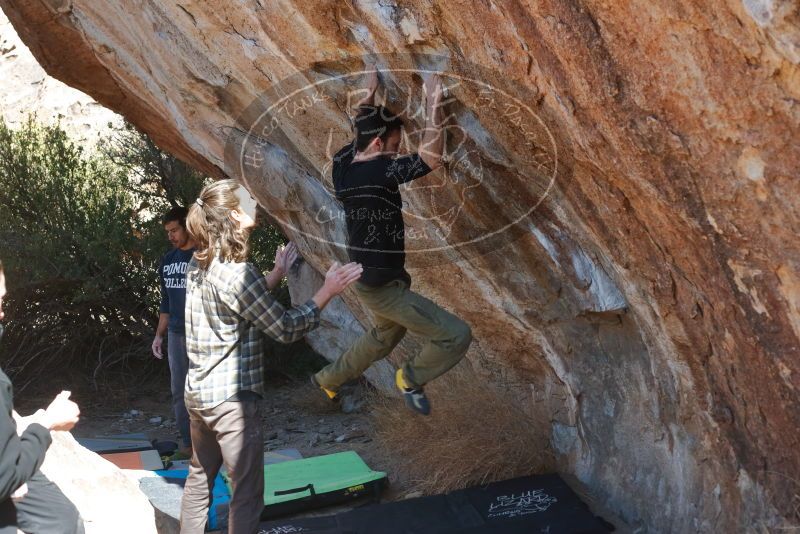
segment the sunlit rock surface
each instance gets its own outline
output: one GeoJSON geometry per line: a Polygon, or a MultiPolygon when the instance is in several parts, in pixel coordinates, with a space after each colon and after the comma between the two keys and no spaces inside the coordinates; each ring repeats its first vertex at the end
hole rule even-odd
{"type": "MultiPolygon", "coordinates": [[[[390,104],[414,112],[421,99],[420,69],[444,69],[453,100],[449,167],[406,188],[409,265],[417,289],[467,320],[475,333],[469,359],[501,386],[514,389],[522,405],[545,408],[552,418],[551,438],[563,470],[575,473],[601,500],[633,526],[660,531],[734,531],[777,526],[794,513],[800,477],[800,276],[799,229],[800,8],[790,0],[618,2],[600,0],[271,2],[176,1],[0,0],[0,5],[47,72],[128,118],[170,151],[216,177],[232,176],[246,182],[316,270],[323,273],[334,257],[344,261],[342,213],[329,194],[329,155],[348,139],[347,94],[358,87],[363,54],[377,54],[390,104]]],[[[312,344],[334,358],[361,329],[365,315],[351,294],[312,344]]],[[[410,341],[397,354],[414,351],[410,341]]]]}
{"type": "Polygon", "coordinates": [[[121,124],[121,117],[103,106],[87,95],[49,76],[40,65],[19,37],[7,17],[0,10],[0,95],[0,117],[12,128],[17,128],[26,121],[30,114],[35,114],[36,120],[49,124],[59,122],[72,138],[88,147],[94,147],[102,135],[109,133],[109,123],[116,125],[121,124]]]}
{"type": "Polygon", "coordinates": [[[84,520],[86,534],[104,534],[112,532],[123,534],[156,534],[157,528],[154,509],[147,498],[135,482],[126,475],[120,468],[79,444],[69,432],[53,432],[53,442],[49,448],[41,469],[44,474],[59,487],[64,494],[77,508],[84,520]]]}

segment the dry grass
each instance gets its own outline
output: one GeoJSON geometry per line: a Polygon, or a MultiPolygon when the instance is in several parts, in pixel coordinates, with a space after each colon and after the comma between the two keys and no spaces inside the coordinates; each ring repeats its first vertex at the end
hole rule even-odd
{"type": "Polygon", "coordinates": [[[754,522],[753,530],[759,533],[766,533],[785,532],[800,533],[800,480],[780,472],[771,470],[761,472],[758,478],[759,482],[762,486],[782,487],[780,502],[770,496],[765,492],[758,492],[755,504],[762,517],[757,517],[754,522]],[[778,505],[786,517],[780,517],[776,515],[777,509],[775,505],[778,505]]]}
{"type": "Polygon", "coordinates": [[[519,403],[506,393],[488,385],[476,376],[469,366],[463,363],[428,386],[426,392],[431,400],[432,412],[427,418],[409,412],[401,399],[382,397],[375,393],[370,401],[373,439],[383,455],[392,462],[389,472],[405,486],[426,494],[437,494],[474,485],[552,470],[553,462],[548,440],[549,422],[535,420],[520,409],[519,403]]]}
{"type": "Polygon", "coordinates": [[[307,379],[301,383],[301,387],[298,387],[296,392],[293,396],[293,405],[303,412],[322,415],[340,413],[339,405],[329,400],[321,391],[313,386],[307,379]]]}

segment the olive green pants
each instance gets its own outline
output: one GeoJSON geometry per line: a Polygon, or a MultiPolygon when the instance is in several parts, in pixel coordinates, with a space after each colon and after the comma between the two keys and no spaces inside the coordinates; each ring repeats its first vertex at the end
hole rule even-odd
{"type": "Polygon", "coordinates": [[[335,391],[343,384],[358,377],[373,363],[387,356],[408,332],[422,340],[423,344],[421,352],[403,366],[405,380],[411,387],[421,387],[450,369],[463,357],[472,339],[470,327],[466,323],[429,300],[410,290],[408,283],[402,280],[396,280],[375,289],[356,282],[353,286],[360,300],[373,314],[374,326],[362,335],[348,351],[316,374],[316,381],[325,388],[335,391]]]}

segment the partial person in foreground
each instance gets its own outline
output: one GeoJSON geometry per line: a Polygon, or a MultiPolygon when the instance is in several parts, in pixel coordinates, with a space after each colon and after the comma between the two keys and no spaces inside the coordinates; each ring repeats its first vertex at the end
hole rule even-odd
{"type": "MultiPolygon", "coordinates": [[[[52,440],[50,430],[71,430],[77,422],[80,414],[77,404],[69,400],[70,392],[62,391],[45,410],[39,410],[33,415],[23,418],[13,408],[13,392],[11,382],[2,370],[0,370],[0,534],[17,534],[18,529],[26,533],[71,534],[84,532],[83,522],[76,508],[54,483],[49,480],[39,471],[52,440]]],[[[6,293],[4,266],[0,263],[0,322],[4,319],[2,303],[6,293]]],[[[0,339],[4,325],[0,324],[0,339]]]]}
{"type": "Polygon", "coordinates": [[[204,532],[214,481],[223,463],[231,480],[232,494],[229,507],[228,534],[251,534],[257,531],[264,500],[263,436],[260,402],[264,393],[262,334],[284,343],[296,341],[318,326],[320,312],[332,298],[341,293],[362,274],[360,264],[332,265],[320,290],[304,304],[285,309],[270,293],[283,277],[297,255],[293,245],[277,251],[274,271],[265,277],[247,260],[249,231],[255,224],[257,203],[246,189],[233,180],[222,180],[205,187],[187,216],[187,228],[197,248],[186,275],[186,342],[189,364],[185,400],[189,413],[193,455],[181,505],[181,534],[204,532]]]}
{"type": "Polygon", "coordinates": [[[162,217],[162,223],[173,249],[163,256],[159,266],[159,277],[161,297],[159,322],[152,345],[153,355],[159,359],[163,359],[163,340],[167,334],[167,351],[171,380],[171,391],[175,418],[181,439],[179,454],[173,459],[183,459],[191,457],[191,442],[189,426],[189,418],[184,401],[185,382],[188,369],[188,360],[185,341],[185,321],[184,316],[186,279],[185,274],[194,252],[194,244],[186,229],[187,208],[182,207],[174,207],[162,217]]]}
{"type": "Polygon", "coordinates": [[[332,176],[337,199],[343,204],[347,226],[349,258],[363,265],[364,273],[354,287],[360,301],[373,315],[374,326],[359,338],[351,348],[312,377],[312,382],[335,401],[339,387],[358,377],[373,363],[387,356],[408,332],[423,340],[422,352],[396,370],[396,384],[411,409],[423,415],[430,414],[430,404],[422,387],[447,371],[462,359],[471,342],[471,329],[465,322],[426,298],[410,290],[411,278],[405,267],[405,233],[400,186],[422,177],[440,167],[444,144],[442,128],[442,85],[437,75],[426,82],[426,125],[419,152],[398,157],[403,120],[384,107],[373,104],[378,82],[377,71],[371,71],[367,96],[358,104],[355,126],[356,139],[334,155],[332,176]]]}

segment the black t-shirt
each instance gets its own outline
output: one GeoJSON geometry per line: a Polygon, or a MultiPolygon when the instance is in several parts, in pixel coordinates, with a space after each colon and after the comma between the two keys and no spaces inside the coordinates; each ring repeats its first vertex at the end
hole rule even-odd
{"type": "Polygon", "coordinates": [[[361,263],[364,271],[359,281],[367,286],[378,287],[396,279],[411,280],[404,267],[405,262],[404,223],[402,215],[402,201],[398,186],[427,174],[432,171],[417,153],[396,158],[382,157],[354,163],[355,143],[343,147],[334,157],[332,176],[337,199],[343,203],[348,234],[348,253],[351,261],[361,263]]]}

